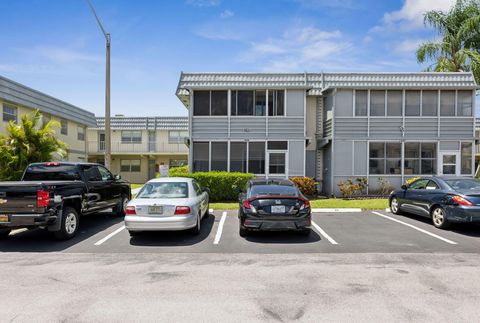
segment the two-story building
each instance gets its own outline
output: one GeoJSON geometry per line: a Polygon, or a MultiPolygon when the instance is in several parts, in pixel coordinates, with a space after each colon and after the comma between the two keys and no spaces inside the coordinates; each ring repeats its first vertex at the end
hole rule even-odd
{"type": "Polygon", "coordinates": [[[474,115],[476,83],[471,73],[422,73],[182,73],[176,94],[188,109],[189,137],[190,143],[189,166],[193,171],[221,170],[247,172],[266,177],[312,176],[322,183],[324,193],[339,195],[338,183],[346,179],[367,178],[370,192],[377,190],[386,182],[397,188],[408,178],[419,175],[437,175],[472,176],[474,171],[475,120],[474,115]]]}
{"type": "Polygon", "coordinates": [[[30,112],[37,107],[42,113],[44,121],[55,120],[61,125],[59,129],[56,129],[56,134],[61,141],[65,142],[68,146],[68,155],[66,159],[69,161],[87,161],[86,127],[96,125],[95,114],[58,99],[8,79],[0,76],[0,105],[1,111],[0,133],[5,133],[5,129],[9,121],[19,122],[21,116],[30,112]]]}
{"type": "MultiPolygon", "coordinates": [[[[187,165],[188,157],[188,149],[184,142],[188,137],[188,117],[127,117],[118,115],[111,118],[111,152],[112,156],[111,171],[121,175],[125,179],[133,183],[143,183],[154,177],[159,170],[160,165],[169,165],[170,167],[187,165]]],[[[103,163],[105,148],[105,121],[104,117],[98,117],[96,125],[87,130],[89,161],[103,163]]]]}

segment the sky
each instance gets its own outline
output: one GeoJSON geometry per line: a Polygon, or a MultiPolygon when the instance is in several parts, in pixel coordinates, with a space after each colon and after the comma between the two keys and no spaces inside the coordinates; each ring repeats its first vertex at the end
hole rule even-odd
{"type": "MultiPolygon", "coordinates": [[[[105,28],[112,36],[111,61],[111,113],[132,116],[184,116],[188,112],[174,94],[181,72],[266,72],[419,71],[426,67],[416,63],[415,51],[420,43],[438,38],[435,31],[423,25],[423,12],[433,9],[447,10],[455,0],[198,0],[91,0],[105,28]]],[[[5,13],[0,20],[0,75],[8,78],[93,112],[98,116],[104,116],[105,64],[105,41],[85,0],[21,0],[23,1],[0,1],[0,12],[5,13]]]]}

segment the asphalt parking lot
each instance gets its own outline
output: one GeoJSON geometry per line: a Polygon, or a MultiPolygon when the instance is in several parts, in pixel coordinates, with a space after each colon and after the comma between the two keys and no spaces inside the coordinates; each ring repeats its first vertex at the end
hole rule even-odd
{"type": "Polygon", "coordinates": [[[292,232],[271,232],[253,233],[245,239],[238,235],[238,220],[235,211],[225,211],[213,210],[209,216],[203,220],[201,234],[196,237],[187,232],[147,232],[132,239],[124,228],[122,219],[107,213],[93,215],[83,218],[81,224],[81,232],[72,240],[60,242],[53,239],[49,233],[39,229],[29,230],[18,230],[0,243],[0,252],[52,252],[75,253],[251,253],[255,254],[304,253],[480,253],[480,226],[471,224],[455,225],[449,230],[438,230],[431,225],[428,220],[414,216],[397,216],[385,211],[343,212],[325,212],[313,214],[312,233],[307,238],[292,232]]]}

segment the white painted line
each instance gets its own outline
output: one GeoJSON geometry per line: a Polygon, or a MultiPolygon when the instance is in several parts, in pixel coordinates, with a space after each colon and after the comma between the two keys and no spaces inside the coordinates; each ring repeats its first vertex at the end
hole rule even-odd
{"type": "Polygon", "coordinates": [[[390,213],[391,213],[391,212],[390,208],[387,208],[386,207],[385,212],[390,213]]]}
{"type": "Polygon", "coordinates": [[[372,213],[376,214],[377,215],[393,221],[404,225],[423,233],[443,241],[450,244],[454,245],[458,244],[455,242],[425,230],[417,227],[408,223],[404,222],[389,216],[373,211],[372,213]]]}
{"type": "Polygon", "coordinates": [[[215,209],[209,209],[209,213],[212,214],[213,214],[214,210],[215,209]]]}
{"type": "Polygon", "coordinates": [[[228,212],[223,212],[219,224],[215,238],[213,244],[215,245],[219,244],[220,239],[222,234],[224,224],[226,219],[227,213],[228,212]]]}
{"type": "Polygon", "coordinates": [[[98,241],[93,245],[98,246],[102,244],[120,232],[125,229],[125,228],[124,224],[123,226],[119,228],[102,239],[98,241]]]}
{"type": "Polygon", "coordinates": [[[359,212],[363,211],[359,208],[312,208],[312,212],[317,213],[347,213],[359,212]]]}
{"type": "Polygon", "coordinates": [[[27,228],[24,228],[20,229],[12,230],[10,233],[10,235],[14,235],[24,232],[28,230],[27,228]]]}
{"type": "Polygon", "coordinates": [[[330,243],[334,245],[338,245],[338,243],[330,236],[319,226],[313,221],[311,223],[313,227],[317,230],[319,234],[327,239],[330,243]]]}

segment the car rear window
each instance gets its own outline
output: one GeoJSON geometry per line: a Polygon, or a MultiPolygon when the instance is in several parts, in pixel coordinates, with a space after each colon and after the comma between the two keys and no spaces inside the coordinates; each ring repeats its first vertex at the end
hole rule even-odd
{"type": "Polygon", "coordinates": [[[156,198],[188,198],[188,182],[152,182],[144,185],[135,198],[155,199],[156,198]]]}
{"type": "Polygon", "coordinates": [[[79,180],[80,178],[76,165],[32,165],[27,168],[23,178],[24,181],[35,181],[72,180],[79,180]]]}
{"type": "Polygon", "coordinates": [[[480,190],[480,181],[475,179],[448,179],[444,181],[452,188],[456,190],[480,190]]]}
{"type": "Polygon", "coordinates": [[[250,191],[250,196],[286,196],[298,196],[298,191],[296,187],[295,186],[273,185],[252,185],[250,191]]]}

